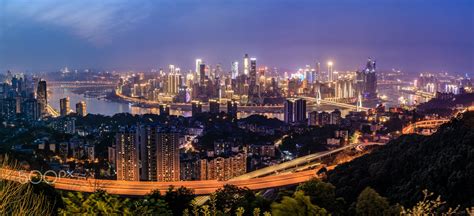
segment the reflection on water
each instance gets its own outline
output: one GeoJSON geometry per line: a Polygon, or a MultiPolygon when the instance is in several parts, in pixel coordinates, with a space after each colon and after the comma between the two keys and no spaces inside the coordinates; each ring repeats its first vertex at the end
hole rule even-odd
{"type": "MultiPolygon", "coordinates": [[[[57,88],[50,88],[49,102],[55,109],[59,110],[59,100],[68,96],[70,99],[71,109],[75,110],[75,104],[81,101],[85,101],[87,105],[87,110],[89,113],[96,114],[108,115],[110,116],[119,113],[127,112],[133,114],[145,114],[150,113],[155,114],[159,114],[159,108],[146,108],[133,106],[129,103],[123,103],[93,98],[84,97],[82,94],[77,94],[73,93],[70,89],[61,88],[57,87],[57,88]]],[[[191,115],[191,111],[187,111],[171,109],[170,112],[173,115],[177,115],[181,116],[190,117],[191,115]]],[[[283,121],[283,113],[258,113],[266,116],[270,118],[277,118],[283,121]]],[[[238,112],[238,118],[244,118],[257,113],[243,112],[238,112]]]]}

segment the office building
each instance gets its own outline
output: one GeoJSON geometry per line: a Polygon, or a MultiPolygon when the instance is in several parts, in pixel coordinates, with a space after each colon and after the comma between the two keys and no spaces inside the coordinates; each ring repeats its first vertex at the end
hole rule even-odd
{"type": "Polygon", "coordinates": [[[202,103],[198,101],[192,101],[192,116],[195,116],[197,114],[202,113],[202,103]]]}
{"type": "Polygon", "coordinates": [[[170,115],[170,105],[168,104],[160,104],[159,107],[159,114],[162,115],[166,115],[164,116],[170,115]]]}
{"type": "Polygon", "coordinates": [[[327,63],[328,71],[328,81],[330,82],[334,81],[334,76],[333,63],[334,62],[330,61],[327,63]]]}
{"type": "Polygon", "coordinates": [[[231,71],[231,75],[232,79],[236,79],[239,74],[239,62],[237,61],[233,62],[232,61],[231,71]]]}
{"type": "Polygon", "coordinates": [[[27,120],[39,120],[41,116],[41,113],[40,106],[37,99],[31,98],[26,100],[21,103],[21,112],[27,120]]]}
{"type": "Polygon", "coordinates": [[[245,54],[243,60],[243,69],[244,75],[249,75],[250,67],[250,60],[248,54],[245,54]]]}
{"type": "Polygon", "coordinates": [[[214,114],[219,114],[220,112],[220,105],[218,101],[216,100],[209,100],[209,113],[214,114]]]}
{"type": "Polygon", "coordinates": [[[81,101],[76,104],[76,111],[77,115],[82,116],[83,116],[83,117],[87,115],[87,106],[85,101],[81,101]]]}
{"type": "Polygon", "coordinates": [[[40,111],[40,115],[43,116],[47,113],[47,104],[48,106],[47,99],[47,84],[45,80],[40,80],[38,83],[36,94],[36,99],[38,100],[40,111]]]}
{"type": "Polygon", "coordinates": [[[284,104],[284,121],[287,123],[304,123],[306,120],[306,101],[307,100],[290,98],[291,99],[286,100],[284,104]]]}
{"type": "Polygon", "coordinates": [[[60,99],[60,115],[63,116],[67,116],[69,114],[70,108],[70,102],[69,97],[64,98],[60,99]]]}
{"type": "Polygon", "coordinates": [[[237,118],[238,108],[238,103],[235,101],[228,101],[227,104],[227,111],[228,115],[232,116],[233,118],[237,118]]]}

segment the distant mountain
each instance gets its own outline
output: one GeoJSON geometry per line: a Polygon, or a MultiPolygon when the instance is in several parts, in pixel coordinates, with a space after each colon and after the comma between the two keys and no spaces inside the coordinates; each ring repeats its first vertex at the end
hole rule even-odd
{"type": "Polygon", "coordinates": [[[412,135],[405,135],[370,153],[345,164],[339,166],[334,170],[328,173],[328,181],[336,186],[336,195],[344,197],[346,201],[353,202],[362,190],[368,186],[373,188],[382,195],[389,198],[391,202],[397,202],[405,206],[410,206],[422,199],[422,190],[426,189],[439,195],[451,206],[459,204],[463,207],[469,207],[474,206],[474,112],[466,112],[461,116],[440,127],[436,133],[430,136],[412,135]]]}

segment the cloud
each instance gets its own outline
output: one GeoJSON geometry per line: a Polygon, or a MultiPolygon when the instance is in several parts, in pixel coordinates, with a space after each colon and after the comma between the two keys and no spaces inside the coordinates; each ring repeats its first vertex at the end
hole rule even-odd
{"type": "Polygon", "coordinates": [[[6,4],[6,11],[9,15],[33,21],[45,25],[51,25],[63,28],[69,30],[73,34],[88,41],[97,45],[101,45],[109,43],[115,35],[130,30],[142,20],[149,16],[151,12],[149,2],[145,1],[109,0],[43,0],[39,1],[27,0],[12,0],[6,4]]]}

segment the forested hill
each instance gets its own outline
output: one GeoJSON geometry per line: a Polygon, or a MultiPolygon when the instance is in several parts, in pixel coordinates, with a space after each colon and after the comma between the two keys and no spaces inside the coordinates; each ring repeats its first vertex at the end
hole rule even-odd
{"type": "Polygon", "coordinates": [[[336,186],[338,196],[342,196],[348,201],[352,202],[362,190],[368,186],[373,188],[382,195],[389,198],[391,202],[397,202],[406,206],[411,206],[423,197],[422,190],[426,189],[439,195],[451,206],[455,206],[459,204],[463,207],[474,206],[474,112],[466,112],[463,116],[459,117],[444,125],[434,134],[430,136],[410,135],[403,136],[376,150],[371,153],[345,164],[339,166],[334,170],[328,173],[328,181],[336,186]]]}

